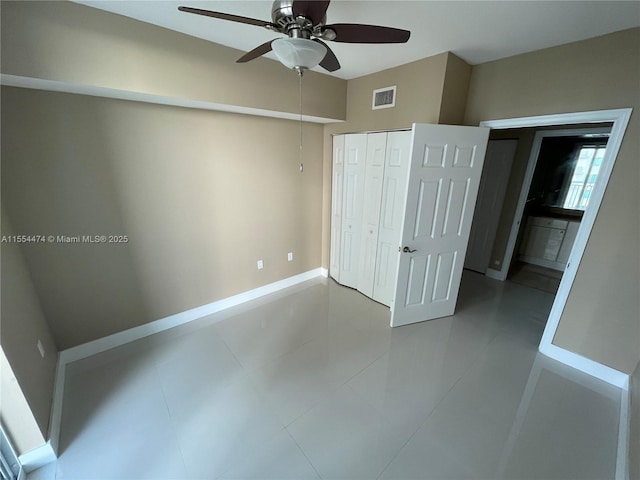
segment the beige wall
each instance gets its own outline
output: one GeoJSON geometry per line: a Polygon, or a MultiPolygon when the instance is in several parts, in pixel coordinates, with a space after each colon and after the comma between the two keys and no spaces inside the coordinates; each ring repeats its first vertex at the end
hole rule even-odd
{"type": "MultiPolygon", "coordinates": [[[[61,349],[203,304],[320,266],[322,126],[304,124],[304,174],[298,172],[298,123],[289,121],[2,87],[2,197],[19,233],[45,230],[52,234],[68,235],[122,233],[132,238],[126,246],[65,245],[27,246],[23,251],[47,318],[61,349]],[[257,272],[255,261],[264,259],[265,269],[257,272]],[[286,252],[294,251],[294,262],[286,262],[286,252]]],[[[234,63],[242,52],[120,16],[69,2],[2,2],[2,74],[261,109],[299,113],[298,76],[278,63],[264,58],[242,65],[234,63]]],[[[309,71],[304,78],[304,114],[337,119],[345,118],[347,81],[309,71]]]]}
{"type": "Polygon", "coordinates": [[[2,87],[2,201],[17,233],[56,235],[129,235],[127,244],[25,244],[24,255],[58,346],[62,349],[255,288],[320,266],[322,176],[322,125],[304,124],[304,173],[299,173],[298,122],[15,88],[2,87]],[[264,260],[265,269],[256,270],[256,260],[264,260]],[[294,262],[287,262],[288,251],[294,252],[294,262]]]}
{"type": "MultiPolygon", "coordinates": [[[[2,371],[3,385],[8,388],[2,390],[2,416],[17,444],[17,448],[25,451],[41,444],[43,436],[47,436],[50,413],[57,356],[57,349],[42,310],[20,247],[17,243],[3,242],[1,249],[1,259],[0,288],[1,301],[0,346],[8,362],[6,371],[2,371]],[[39,339],[45,351],[44,359],[36,347],[39,339]],[[20,413],[24,408],[25,400],[33,414],[20,413]],[[16,414],[16,418],[8,419],[12,412],[16,414]],[[37,434],[32,431],[36,424],[37,434]]],[[[14,236],[17,232],[12,229],[9,216],[3,204],[2,215],[2,236],[14,236]]]]}
{"type": "Polygon", "coordinates": [[[0,418],[13,446],[19,456],[44,444],[45,440],[36,420],[4,353],[0,348],[0,418]]]}
{"type": "Polygon", "coordinates": [[[464,121],[464,116],[472,67],[463,60],[451,53],[447,53],[447,61],[438,123],[442,124],[457,125],[462,125],[464,121]]]}
{"type": "MultiPolygon", "coordinates": [[[[7,74],[179,98],[293,113],[299,112],[298,76],[276,61],[262,58],[243,64],[234,63],[243,52],[128,18],[66,1],[23,2],[2,1],[1,50],[2,73],[7,74]]],[[[304,110],[307,115],[337,119],[345,119],[346,80],[308,71],[304,77],[304,110]]]]}
{"type": "Polygon", "coordinates": [[[638,186],[640,167],[640,118],[637,110],[640,106],[640,29],[637,28],[589,40],[521,55],[473,67],[465,118],[465,124],[476,125],[483,120],[604,109],[631,107],[635,109],[622,144],[620,152],[557,331],[554,344],[627,373],[632,373],[640,357],[640,308],[639,304],[640,240],[640,190],[638,186]]]}
{"type": "Polygon", "coordinates": [[[342,133],[402,129],[410,129],[413,123],[462,123],[471,66],[448,51],[434,56],[348,81],[347,94],[347,111],[346,122],[325,125],[324,145],[323,237],[322,266],[328,268],[330,240],[331,165],[332,161],[332,135],[342,133]],[[396,107],[384,109],[372,110],[372,94],[375,89],[396,85],[396,107]]]}
{"type": "Polygon", "coordinates": [[[330,133],[410,128],[413,122],[437,123],[439,115],[447,63],[448,53],[438,55],[372,74],[347,81],[347,99],[346,122],[327,126],[326,130],[330,133]],[[372,93],[375,89],[396,85],[396,106],[391,108],[372,110],[372,93]]]}

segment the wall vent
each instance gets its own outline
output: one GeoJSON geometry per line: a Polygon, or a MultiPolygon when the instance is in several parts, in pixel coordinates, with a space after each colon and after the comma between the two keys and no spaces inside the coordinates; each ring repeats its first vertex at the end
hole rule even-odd
{"type": "Polygon", "coordinates": [[[373,90],[372,101],[372,110],[378,109],[395,107],[396,91],[396,86],[391,86],[389,87],[385,87],[378,89],[373,90]]]}

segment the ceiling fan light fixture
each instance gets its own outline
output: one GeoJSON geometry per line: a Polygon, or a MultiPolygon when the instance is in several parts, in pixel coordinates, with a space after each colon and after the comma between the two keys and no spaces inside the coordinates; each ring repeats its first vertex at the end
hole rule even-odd
{"type": "Polygon", "coordinates": [[[327,51],[326,47],[320,43],[308,39],[300,38],[280,38],[272,41],[272,48],[279,61],[288,68],[300,71],[313,68],[319,64],[325,56],[327,51]]]}

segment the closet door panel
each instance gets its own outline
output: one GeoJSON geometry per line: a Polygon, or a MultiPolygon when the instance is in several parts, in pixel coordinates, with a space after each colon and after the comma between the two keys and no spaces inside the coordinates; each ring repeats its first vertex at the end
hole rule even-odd
{"type": "Polygon", "coordinates": [[[361,235],[361,228],[364,198],[364,180],[366,156],[367,134],[351,134],[345,135],[344,150],[344,174],[342,204],[341,242],[340,249],[340,266],[339,283],[356,289],[358,284],[361,235]]]}
{"type": "Polygon", "coordinates": [[[387,139],[379,221],[375,273],[372,298],[385,305],[390,306],[395,292],[397,273],[398,255],[399,257],[398,247],[400,246],[410,158],[411,142],[411,131],[400,131],[387,133],[387,139]]]}
{"type": "Polygon", "coordinates": [[[374,283],[378,242],[378,235],[382,190],[385,161],[387,132],[368,134],[367,138],[366,161],[364,181],[364,198],[361,231],[361,239],[358,284],[358,290],[369,297],[373,297],[374,283]]]}
{"type": "Polygon", "coordinates": [[[340,282],[340,267],[341,237],[343,200],[344,166],[344,153],[345,135],[335,135],[333,139],[332,185],[331,227],[330,266],[330,274],[336,281],[340,282]]]}

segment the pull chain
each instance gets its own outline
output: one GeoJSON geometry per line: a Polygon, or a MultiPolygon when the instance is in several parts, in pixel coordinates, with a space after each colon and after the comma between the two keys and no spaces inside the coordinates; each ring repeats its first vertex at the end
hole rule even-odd
{"type": "Polygon", "coordinates": [[[303,162],[303,148],[302,125],[303,120],[302,103],[302,78],[303,74],[302,69],[298,70],[299,82],[299,169],[302,174],[304,169],[303,162]]]}

